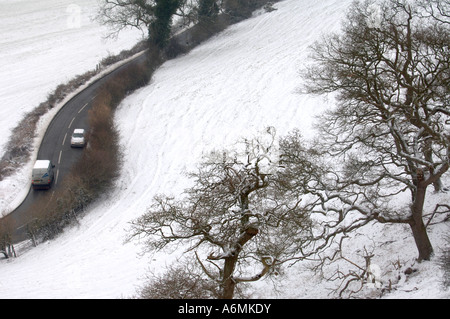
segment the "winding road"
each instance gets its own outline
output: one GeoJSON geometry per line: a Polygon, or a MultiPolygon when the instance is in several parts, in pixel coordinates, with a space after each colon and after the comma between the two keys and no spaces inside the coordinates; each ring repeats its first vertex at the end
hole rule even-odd
{"type": "Polygon", "coordinates": [[[65,104],[52,120],[48,127],[40,146],[36,160],[44,159],[51,160],[54,165],[55,178],[52,187],[48,190],[34,190],[30,187],[28,194],[24,200],[14,211],[9,214],[17,227],[13,237],[13,244],[27,239],[26,229],[26,225],[32,218],[28,215],[32,212],[33,206],[37,200],[47,196],[54,196],[55,192],[61,184],[62,180],[81,156],[84,148],[72,148],[70,144],[71,134],[75,128],[83,128],[89,133],[88,112],[91,108],[93,100],[96,96],[98,89],[117,73],[133,64],[142,62],[145,58],[146,54],[141,54],[119,66],[106,75],[94,82],[71,99],[65,104]]]}
{"type": "MultiPolygon", "coordinates": [[[[41,143],[36,160],[44,159],[51,160],[55,167],[55,179],[51,189],[46,191],[35,191],[30,187],[28,194],[25,199],[14,211],[9,214],[17,228],[13,235],[13,244],[29,238],[26,232],[26,225],[32,218],[30,214],[36,201],[42,197],[54,195],[64,177],[81,156],[83,149],[70,148],[70,137],[74,128],[83,128],[89,133],[88,112],[91,108],[91,104],[97,93],[98,89],[112,77],[116,75],[121,71],[135,64],[143,63],[148,56],[142,51],[133,58],[116,68],[106,75],[94,82],[67,102],[56,115],[50,124],[41,143]]],[[[186,52],[214,34],[214,32],[210,34],[197,31],[205,27],[197,25],[189,29],[183,31],[174,36],[175,40],[186,52]]],[[[224,27],[239,21],[231,19],[226,15],[221,15],[218,24],[224,27]]]]}

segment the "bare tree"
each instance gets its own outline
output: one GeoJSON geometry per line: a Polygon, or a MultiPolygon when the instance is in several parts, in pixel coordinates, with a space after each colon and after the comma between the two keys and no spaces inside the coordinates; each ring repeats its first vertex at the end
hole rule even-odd
{"type": "Polygon", "coordinates": [[[404,223],[410,225],[419,253],[419,260],[428,260],[434,252],[423,221],[425,197],[428,186],[435,185],[436,191],[443,190],[440,178],[449,170],[450,136],[448,126],[450,119],[450,111],[448,107],[450,82],[450,53],[448,45],[450,41],[449,18],[449,1],[426,1],[385,0],[356,2],[352,5],[341,34],[331,35],[313,47],[313,64],[305,74],[308,92],[317,94],[336,93],[338,105],[321,118],[323,136],[319,141],[321,150],[333,158],[328,171],[321,179],[315,192],[321,196],[322,202],[334,207],[339,214],[339,223],[352,213],[363,215],[362,224],[374,219],[383,223],[404,223]],[[411,192],[410,208],[394,206],[395,197],[405,191],[411,192]],[[338,210],[339,205],[346,207],[338,210]]]}
{"type": "Polygon", "coordinates": [[[107,25],[111,31],[110,36],[115,37],[123,30],[129,28],[136,28],[147,34],[149,41],[161,47],[165,45],[169,37],[172,23],[172,19],[175,14],[183,14],[184,17],[188,17],[190,13],[185,11],[191,1],[185,0],[102,0],[96,19],[101,23],[107,25]]]}
{"type": "Polygon", "coordinates": [[[223,2],[219,0],[103,0],[100,5],[96,19],[101,23],[110,28],[110,37],[116,37],[123,30],[129,28],[134,28],[138,29],[147,36],[150,42],[164,48],[171,34],[171,29],[174,17],[177,17],[177,27],[187,26],[198,21],[208,19],[213,19],[218,13],[223,2]]]}
{"type": "Polygon", "coordinates": [[[148,250],[160,249],[173,242],[185,242],[188,251],[194,251],[196,259],[207,277],[218,285],[220,298],[232,298],[238,283],[255,281],[270,273],[272,269],[279,266],[287,256],[298,253],[298,247],[309,239],[310,222],[306,215],[291,198],[289,204],[277,190],[275,179],[272,175],[278,164],[272,160],[270,154],[273,144],[254,143],[247,140],[244,153],[215,152],[199,165],[199,171],[190,175],[194,182],[193,186],[187,189],[179,200],[166,196],[155,197],[155,203],[146,214],[133,222],[129,239],[139,236],[146,238],[148,250]]]}
{"type": "Polygon", "coordinates": [[[105,0],[101,2],[96,19],[103,24],[109,27],[111,31],[110,36],[115,37],[123,30],[129,28],[136,28],[140,30],[144,33],[147,33],[150,25],[154,19],[154,3],[145,1],[139,1],[105,0]]]}
{"type": "Polygon", "coordinates": [[[194,259],[187,259],[181,261],[177,260],[174,265],[169,266],[166,272],[161,275],[151,273],[142,287],[138,288],[138,298],[145,299],[212,299],[218,297],[218,292],[217,285],[213,282],[211,280],[205,279],[203,272],[194,259]]]}

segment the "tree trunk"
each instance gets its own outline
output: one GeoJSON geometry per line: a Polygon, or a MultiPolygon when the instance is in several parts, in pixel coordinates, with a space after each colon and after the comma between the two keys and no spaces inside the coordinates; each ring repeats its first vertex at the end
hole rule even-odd
{"type": "MultiPolygon", "coordinates": [[[[429,163],[433,163],[433,156],[432,143],[429,135],[425,134],[427,135],[424,135],[425,139],[424,151],[425,160],[429,162],[429,163]]],[[[441,191],[443,187],[442,182],[440,178],[437,178],[435,182],[433,182],[433,184],[435,192],[437,192],[441,191]]],[[[432,166],[429,169],[432,176],[435,174],[434,169],[432,166]]]]}
{"type": "Polygon", "coordinates": [[[241,251],[244,245],[258,233],[258,229],[252,226],[248,226],[238,240],[234,248],[234,250],[231,256],[225,258],[224,270],[223,272],[222,287],[223,291],[221,299],[232,299],[234,295],[235,286],[237,284],[233,277],[233,275],[238,258],[239,254],[241,251]]]}
{"type": "Polygon", "coordinates": [[[235,289],[236,283],[233,279],[233,274],[237,260],[238,255],[234,255],[236,256],[229,257],[225,259],[224,273],[223,280],[223,292],[221,298],[222,299],[232,299],[234,295],[234,291],[235,289]]]}
{"type": "Polygon", "coordinates": [[[426,260],[430,260],[433,253],[433,249],[427,233],[426,228],[423,222],[423,208],[425,199],[426,187],[422,186],[420,181],[417,185],[417,189],[416,191],[412,209],[412,217],[409,223],[412,230],[413,235],[419,254],[418,260],[421,261],[426,260]]]}

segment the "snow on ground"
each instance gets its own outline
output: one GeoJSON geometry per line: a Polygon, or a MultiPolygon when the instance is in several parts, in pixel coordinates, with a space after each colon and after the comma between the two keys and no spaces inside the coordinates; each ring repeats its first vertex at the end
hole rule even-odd
{"type": "MultiPolygon", "coordinates": [[[[313,124],[312,117],[328,107],[330,102],[297,93],[302,80],[297,72],[307,63],[307,47],[324,33],[338,30],[346,8],[353,0],[335,1],[286,0],[275,4],[276,10],[271,12],[259,11],[251,18],[229,28],[184,56],[167,62],[155,73],[150,84],[125,99],[116,113],[116,122],[120,131],[124,154],[123,171],[113,194],[92,207],[90,211],[79,223],[56,239],[28,250],[18,258],[0,261],[0,296],[4,298],[126,298],[132,296],[149,270],[160,270],[173,261],[177,254],[170,252],[142,255],[142,246],[139,242],[124,243],[128,223],[145,212],[154,195],[161,193],[176,195],[183,190],[187,182],[183,173],[193,167],[203,153],[218,148],[230,146],[242,138],[258,135],[266,126],[275,126],[279,137],[297,127],[307,136],[312,136],[313,124]]],[[[268,281],[254,283],[254,298],[329,298],[328,286],[300,265],[290,268],[276,291],[268,281]]],[[[401,258],[402,265],[409,263],[417,256],[408,229],[380,228],[378,240],[392,238],[394,244],[388,246],[392,253],[388,258],[376,261],[383,270],[383,275],[388,276],[391,259],[401,258]]],[[[413,291],[418,284],[428,285],[429,289],[420,289],[415,297],[447,297],[438,282],[440,268],[434,264],[427,264],[436,276],[429,285],[430,277],[420,277],[407,288],[413,291]]],[[[449,230],[442,227],[433,233],[432,239],[440,250],[442,234],[449,230]]],[[[429,276],[428,272],[420,272],[420,276],[429,276]]]]}

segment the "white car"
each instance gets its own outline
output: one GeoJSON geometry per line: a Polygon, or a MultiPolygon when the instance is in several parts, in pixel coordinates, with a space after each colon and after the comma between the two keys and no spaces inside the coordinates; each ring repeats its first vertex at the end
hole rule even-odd
{"type": "Polygon", "coordinates": [[[83,129],[75,129],[71,137],[71,147],[83,147],[86,145],[85,130],[83,129]]]}

